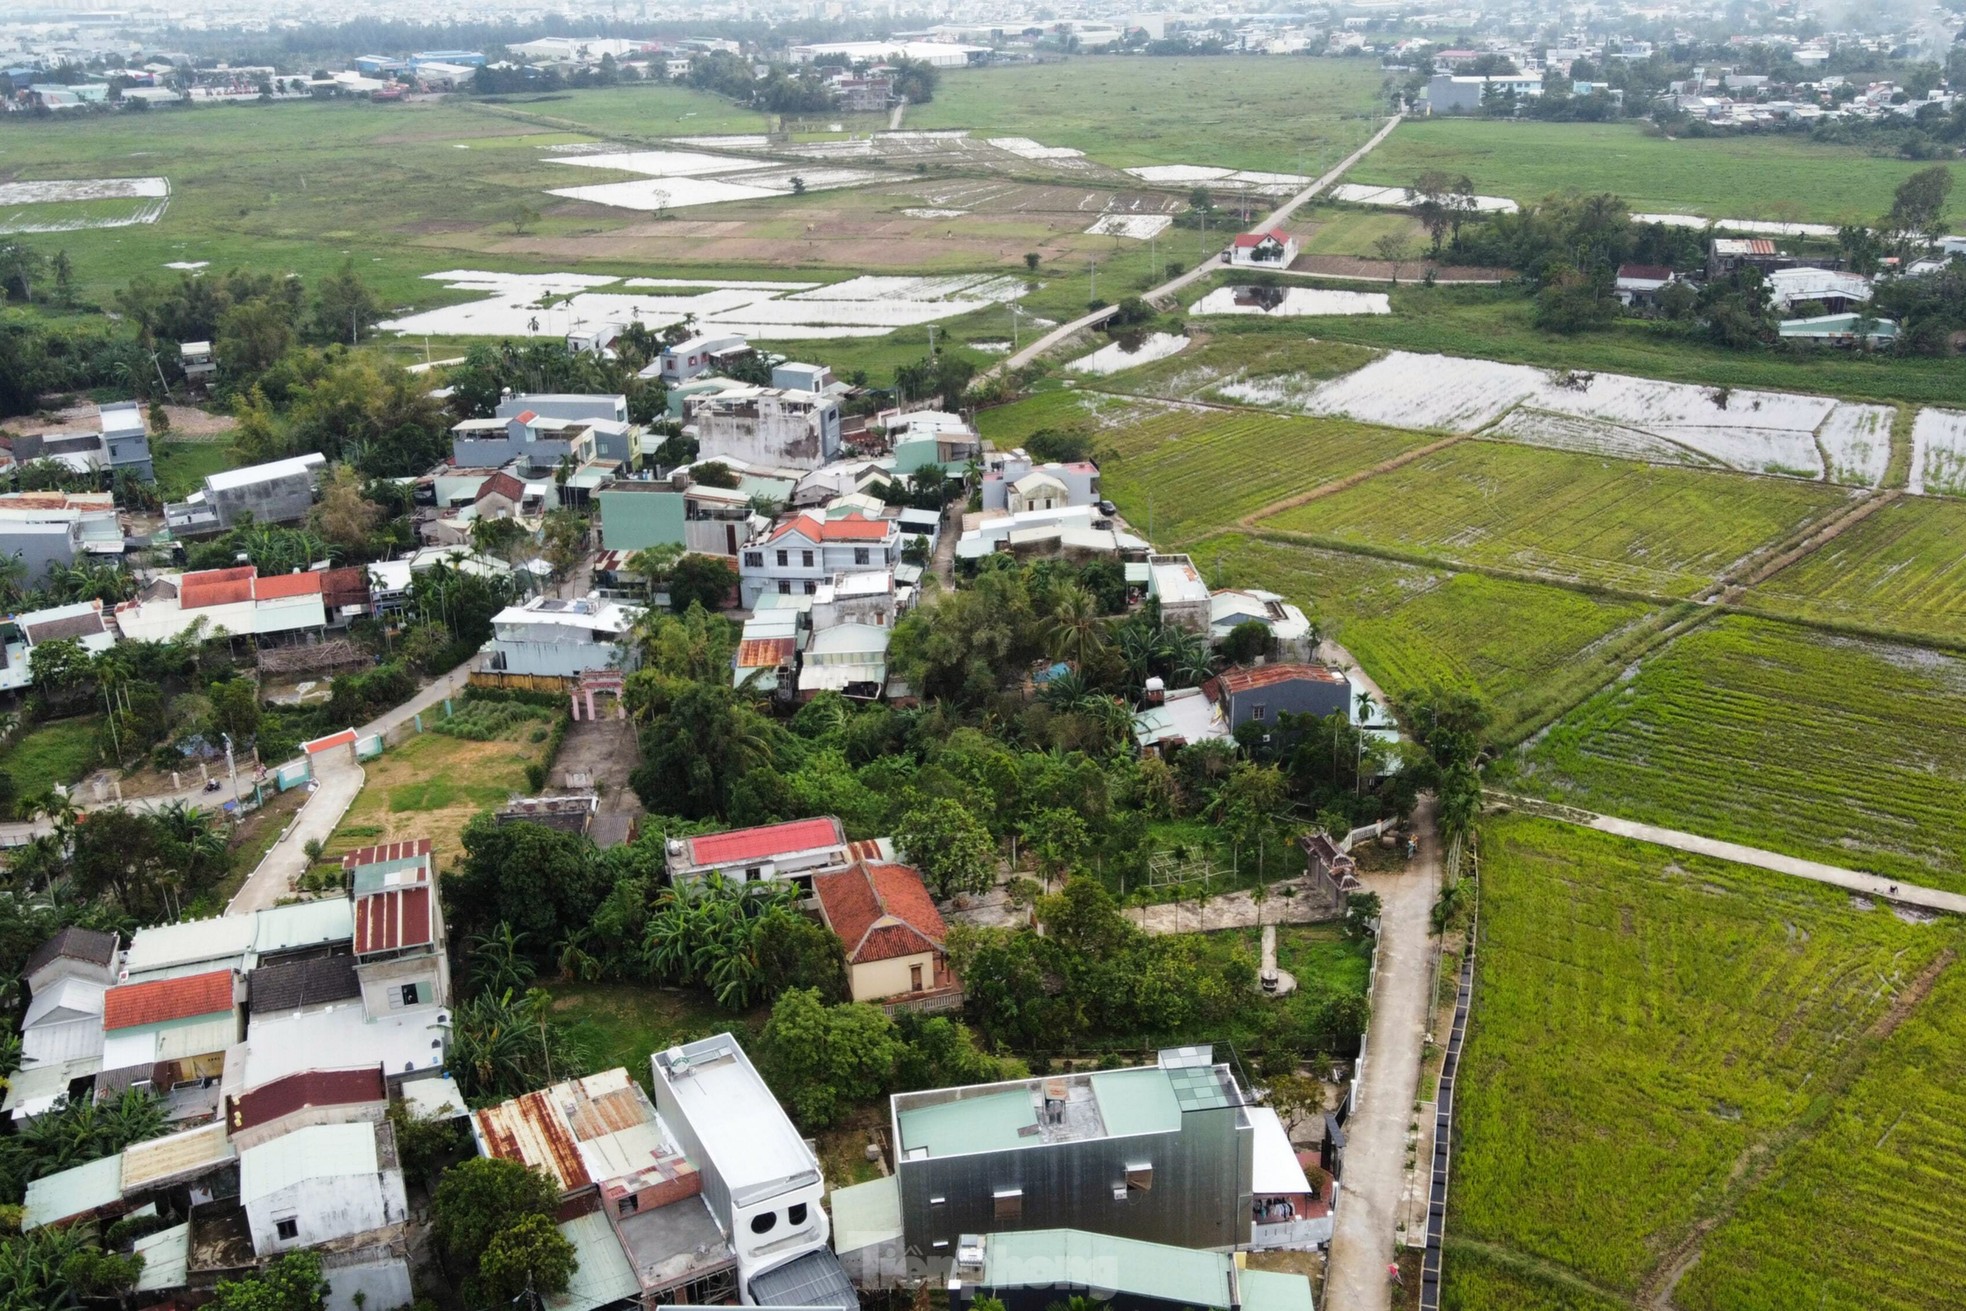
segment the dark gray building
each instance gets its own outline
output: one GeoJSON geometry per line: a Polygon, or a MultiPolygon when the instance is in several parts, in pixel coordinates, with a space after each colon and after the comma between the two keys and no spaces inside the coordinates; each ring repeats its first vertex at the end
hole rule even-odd
{"type": "Polygon", "coordinates": [[[1071,1228],[1187,1248],[1232,1249],[1251,1242],[1255,1136],[1245,1095],[1228,1065],[1215,1062],[1210,1047],[1163,1051],[1158,1065],[895,1095],[892,1110],[903,1243],[910,1257],[933,1266],[953,1261],[963,1234],[1071,1228]]]}
{"type": "Polygon", "coordinates": [[[1350,718],[1353,694],[1349,680],[1337,670],[1317,664],[1285,663],[1227,670],[1203,687],[1208,698],[1222,707],[1231,733],[1246,723],[1276,723],[1281,714],[1310,714],[1322,717],[1338,712],[1350,718]]]}
{"type": "Polygon", "coordinates": [[[314,503],[317,481],[327,459],[317,452],[206,476],[203,488],[185,501],[165,505],[166,523],[175,534],[186,536],[221,533],[247,521],[265,524],[292,523],[306,518],[314,503]]]}

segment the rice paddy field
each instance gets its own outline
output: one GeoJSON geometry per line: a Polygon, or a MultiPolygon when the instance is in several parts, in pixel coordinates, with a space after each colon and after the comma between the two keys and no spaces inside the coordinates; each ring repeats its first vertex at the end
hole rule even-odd
{"type": "Polygon", "coordinates": [[[1386,117],[1382,73],[1368,60],[1221,56],[1197,58],[1082,57],[1063,62],[943,73],[932,103],[909,109],[905,126],[915,129],[967,128],[978,136],[1020,135],[1083,151],[1090,159],[1114,167],[1189,164],[1317,176],[1362,144],[1386,117]]]}
{"type": "Polygon", "coordinates": [[[1824,145],[1784,135],[1756,135],[1672,140],[1633,123],[1567,124],[1446,118],[1406,122],[1346,178],[1350,182],[1402,187],[1430,168],[1470,177],[1478,192],[1529,202],[1563,189],[1621,194],[1635,212],[1689,214],[1718,219],[1801,221],[1823,224],[1870,223],[1889,210],[1894,189],[1907,176],[1928,164],[1868,153],[1860,148],[1824,145]]]}
{"type": "Polygon", "coordinates": [[[1350,372],[1372,361],[1376,353],[1350,344],[1315,340],[1300,333],[1244,330],[1241,324],[1213,322],[1189,325],[1190,345],[1176,355],[1128,368],[1101,379],[1096,385],[1109,390],[1175,400],[1228,401],[1224,388],[1241,384],[1272,384],[1300,389],[1350,372]]]}
{"type": "Polygon", "coordinates": [[[1265,527],[1308,534],[1321,543],[1382,549],[1673,598],[1693,597],[1755,553],[1783,540],[1847,503],[1848,493],[1795,480],[1747,477],[1482,441],[1464,440],[1336,494],[1304,503],[1264,520],[1265,527]]]}
{"type": "Polygon", "coordinates": [[[1665,608],[1539,584],[1426,568],[1254,535],[1227,535],[1196,544],[1190,553],[1211,579],[1272,589],[1301,605],[1390,695],[1400,696],[1436,685],[1481,696],[1494,714],[1490,733],[1499,742],[1514,742],[1586,699],[1653,643],[1683,608],[1665,608]]]}
{"type": "Polygon", "coordinates": [[[1743,603],[1755,609],[1815,622],[1847,625],[1954,647],[1966,642],[1966,539],[1966,501],[1905,496],[1880,509],[1802,559],[1749,590],[1743,603]]]}
{"type": "Polygon", "coordinates": [[[1689,631],[1559,721],[1521,754],[1517,790],[1579,806],[1938,888],[1966,890],[1966,838],[1958,819],[1966,810],[1966,659],[1912,646],[1835,636],[1791,625],[1731,614],[1689,631]]]}
{"type": "Polygon", "coordinates": [[[1193,409],[1107,430],[1097,440],[1104,494],[1114,500],[1129,523],[1159,546],[1175,545],[1223,527],[1279,501],[1370,468],[1424,443],[1416,434],[1345,421],[1193,409]]]}
{"type": "Polygon", "coordinates": [[[1912,923],[1827,887],[1537,819],[1509,816],[1484,822],[1481,846],[1481,934],[1473,1015],[1457,1086],[1446,1304],[1470,1311],[1644,1305],[1692,1308],[1941,1307],[1961,1263],[1953,1172],[1960,1165],[1957,1088],[1934,1083],[1965,1060],[1957,968],[1938,976],[1961,942],[1956,922],[1912,923]],[[1682,1263],[1693,1271],[1671,1288],[1682,1263]]]}

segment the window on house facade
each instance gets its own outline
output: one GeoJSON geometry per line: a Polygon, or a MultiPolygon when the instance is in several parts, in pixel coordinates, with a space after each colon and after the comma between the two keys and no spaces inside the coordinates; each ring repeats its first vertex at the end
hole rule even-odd
{"type": "Polygon", "coordinates": [[[804,593],[807,595],[816,595],[817,583],[813,581],[806,581],[803,586],[804,593]]]}
{"type": "Polygon", "coordinates": [[[620,1199],[617,1205],[618,1215],[625,1217],[638,1213],[639,1208],[639,1196],[635,1194],[630,1194],[620,1199]]]}
{"type": "Polygon", "coordinates": [[[420,1002],[419,987],[416,983],[402,984],[398,989],[399,1000],[398,1005],[404,1007],[411,1007],[416,1005],[420,1002]]]}
{"type": "Polygon", "coordinates": [[[1251,718],[1256,721],[1263,721],[1267,719],[1267,705],[1259,703],[1252,706],[1251,711],[1251,718]]]}
{"type": "Polygon", "coordinates": [[[789,563],[789,552],[781,550],[776,553],[776,562],[779,567],[786,567],[789,563]]]}
{"type": "Polygon", "coordinates": [[[808,1205],[802,1202],[791,1205],[787,1210],[787,1222],[794,1226],[802,1226],[806,1223],[808,1216],[808,1205]]]}
{"type": "Polygon", "coordinates": [[[276,1237],[281,1240],[295,1240],[298,1235],[298,1223],[297,1218],[288,1218],[276,1221],[276,1237]]]}
{"type": "Polygon", "coordinates": [[[1021,1189],[998,1190],[993,1195],[993,1218],[997,1220],[1020,1220],[1023,1214],[1022,1203],[1023,1195],[1021,1189]]]}
{"type": "Polygon", "coordinates": [[[746,568],[763,568],[763,553],[746,551],[744,555],[744,563],[746,568]]]}
{"type": "Polygon", "coordinates": [[[870,552],[868,548],[854,548],[854,562],[859,565],[865,565],[870,563],[870,552]]]}
{"type": "Polygon", "coordinates": [[[778,594],[787,596],[791,595],[791,585],[789,581],[782,580],[777,583],[778,594]]]}
{"type": "Polygon", "coordinates": [[[811,551],[801,551],[801,563],[802,567],[810,568],[814,566],[814,553],[811,551]]]}

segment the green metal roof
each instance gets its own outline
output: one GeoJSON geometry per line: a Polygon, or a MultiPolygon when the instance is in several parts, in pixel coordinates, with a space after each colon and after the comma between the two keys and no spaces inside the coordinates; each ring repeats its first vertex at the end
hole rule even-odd
{"type": "Polygon", "coordinates": [[[1314,1311],[1311,1287],[1307,1278],[1301,1275],[1271,1271],[1245,1269],[1240,1272],[1243,1311],[1314,1311]]]}
{"type": "Polygon", "coordinates": [[[864,1183],[834,1190],[829,1194],[835,1250],[844,1253],[896,1239],[903,1234],[898,1178],[889,1175],[864,1183]]]}
{"type": "Polygon", "coordinates": [[[1172,1073],[1155,1067],[1096,1073],[1090,1078],[1108,1136],[1114,1137],[1179,1131],[1181,1108],[1172,1085],[1172,1073]]]}
{"type": "Polygon", "coordinates": [[[1222,1108],[1241,1104],[1239,1097],[1226,1087],[1224,1079],[1217,1067],[1210,1065],[1199,1065],[1166,1070],[1170,1087],[1181,1110],[1186,1111],[1222,1108]]]}
{"type": "Polygon", "coordinates": [[[608,1305],[620,1300],[640,1296],[641,1288],[637,1276],[605,1215],[595,1212],[558,1225],[560,1232],[574,1247],[578,1263],[565,1292],[544,1298],[548,1311],[567,1311],[608,1305]]]}
{"type": "Polygon", "coordinates": [[[24,1201],[22,1229],[26,1231],[81,1215],[121,1200],[122,1156],[118,1153],[29,1182],[24,1201]]]}
{"type": "Polygon", "coordinates": [[[1038,1124],[1029,1086],[1022,1085],[1003,1091],[901,1111],[898,1118],[904,1153],[926,1148],[932,1157],[1012,1149],[1038,1142],[1037,1136],[1022,1137],[1019,1131],[1038,1124]]]}
{"type": "Polygon", "coordinates": [[[1020,1231],[988,1234],[982,1283],[993,1290],[1020,1287],[1074,1286],[1105,1293],[1129,1293],[1204,1311],[1231,1306],[1230,1259],[1227,1255],[1067,1229],[1020,1231]]]}

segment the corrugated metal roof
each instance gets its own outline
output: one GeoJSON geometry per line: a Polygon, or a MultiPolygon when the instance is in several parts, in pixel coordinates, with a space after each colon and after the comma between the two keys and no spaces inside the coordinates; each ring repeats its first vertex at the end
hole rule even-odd
{"type": "Polygon", "coordinates": [[[387,1093],[380,1065],[360,1068],[306,1071],[272,1081],[236,1098],[228,1098],[226,1122],[231,1130],[251,1128],[311,1107],[359,1105],[387,1101],[387,1093]]]}
{"type": "Polygon", "coordinates": [[[564,1292],[544,1299],[549,1311],[584,1311],[588,1308],[611,1305],[618,1301],[640,1297],[641,1286],[616,1234],[603,1213],[596,1211],[558,1225],[560,1232],[574,1247],[578,1264],[564,1292]]]}
{"type": "Polygon", "coordinates": [[[122,1190],[127,1194],[191,1176],[231,1160],[235,1154],[224,1124],[216,1122],[178,1133],[132,1145],[122,1155],[122,1190]]]}
{"type": "Polygon", "coordinates": [[[1076,1285],[1151,1297],[1158,1302],[1206,1311],[1237,1306],[1232,1283],[1233,1256],[1067,1229],[996,1232],[986,1237],[983,1285],[993,1290],[1076,1285]]]}
{"type": "Polygon", "coordinates": [[[364,1123],[307,1126],[250,1148],[240,1154],[240,1198],[248,1203],[310,1179],[377,1173],[380,1168],[374,1124],[364,1123]]]}
{"type": "Polygon", "coordinates": [[[356,954],[361,955],[431,943],[434,938],[431,891],[426,885],[362,896],[356,908],[354,943],[356,954]]]}
{"type": "Polygon", "coordinates": [[[143,1269],[134,1287],[136,1292],[156,1292],[182,1287],[187,1283],[191,1225],[187,1223],[147,1235],[135,1240],[134,1252],[143,1257],[143,1269]]]}
{"type": "Polygon", "coordinates": [[[844,844],[844,835],[838,820],[831,817],[819,817],[731,831],[686,839],[692,866],[719,865],[759,859],[844,844]]]}
{"type": "Polygon", "coordinates": [[[474,1113],[473,1122],[482,1150],[488,1155],[524,1162],[553,1176],[565,1193],[639,1172],[674,1153],[648,1098],[621,1067],[576,1080],[569,1080],[474,1113]]]}
{"type": "Polygon", "coordinates": [[[154,1038],[153,1059],[158,1062],[187,1060],[224,1051],[239,1041],[240,1033],[236,1012],[228,1010],[203,1020],[174,1024],[155,1033],[154,1038]]]}
{"type": "Polygon", "coordinates": [[[349,898],[337,897],[262,909],[255,914],[253,950],[261,955],[350,940],[354,930],[354,910],[349,898]]]}
{"type": "Polygon", "coordinates": [[[420,838],[412,840],[395,842],[358,848],[343,856],[342,862],[345,870],[353,870],[362,866],[430,855],[433,848],[431,838],[420,838]]]}
{"type": "Polygon", "coordinates": [[[85,1214],[121,1200],[122,1161],[119,1153],[29,1182],[24,1199],[22,1229],[26,1231],[85,1214]]]}
{"type": "Polygon", "coordinates": [[[157,970],[195,963],[242,957],[251,947],[255,929],[255,917],[242,914],[139,929],[132,936],[124,967],[135,977],[157,970]]]}

